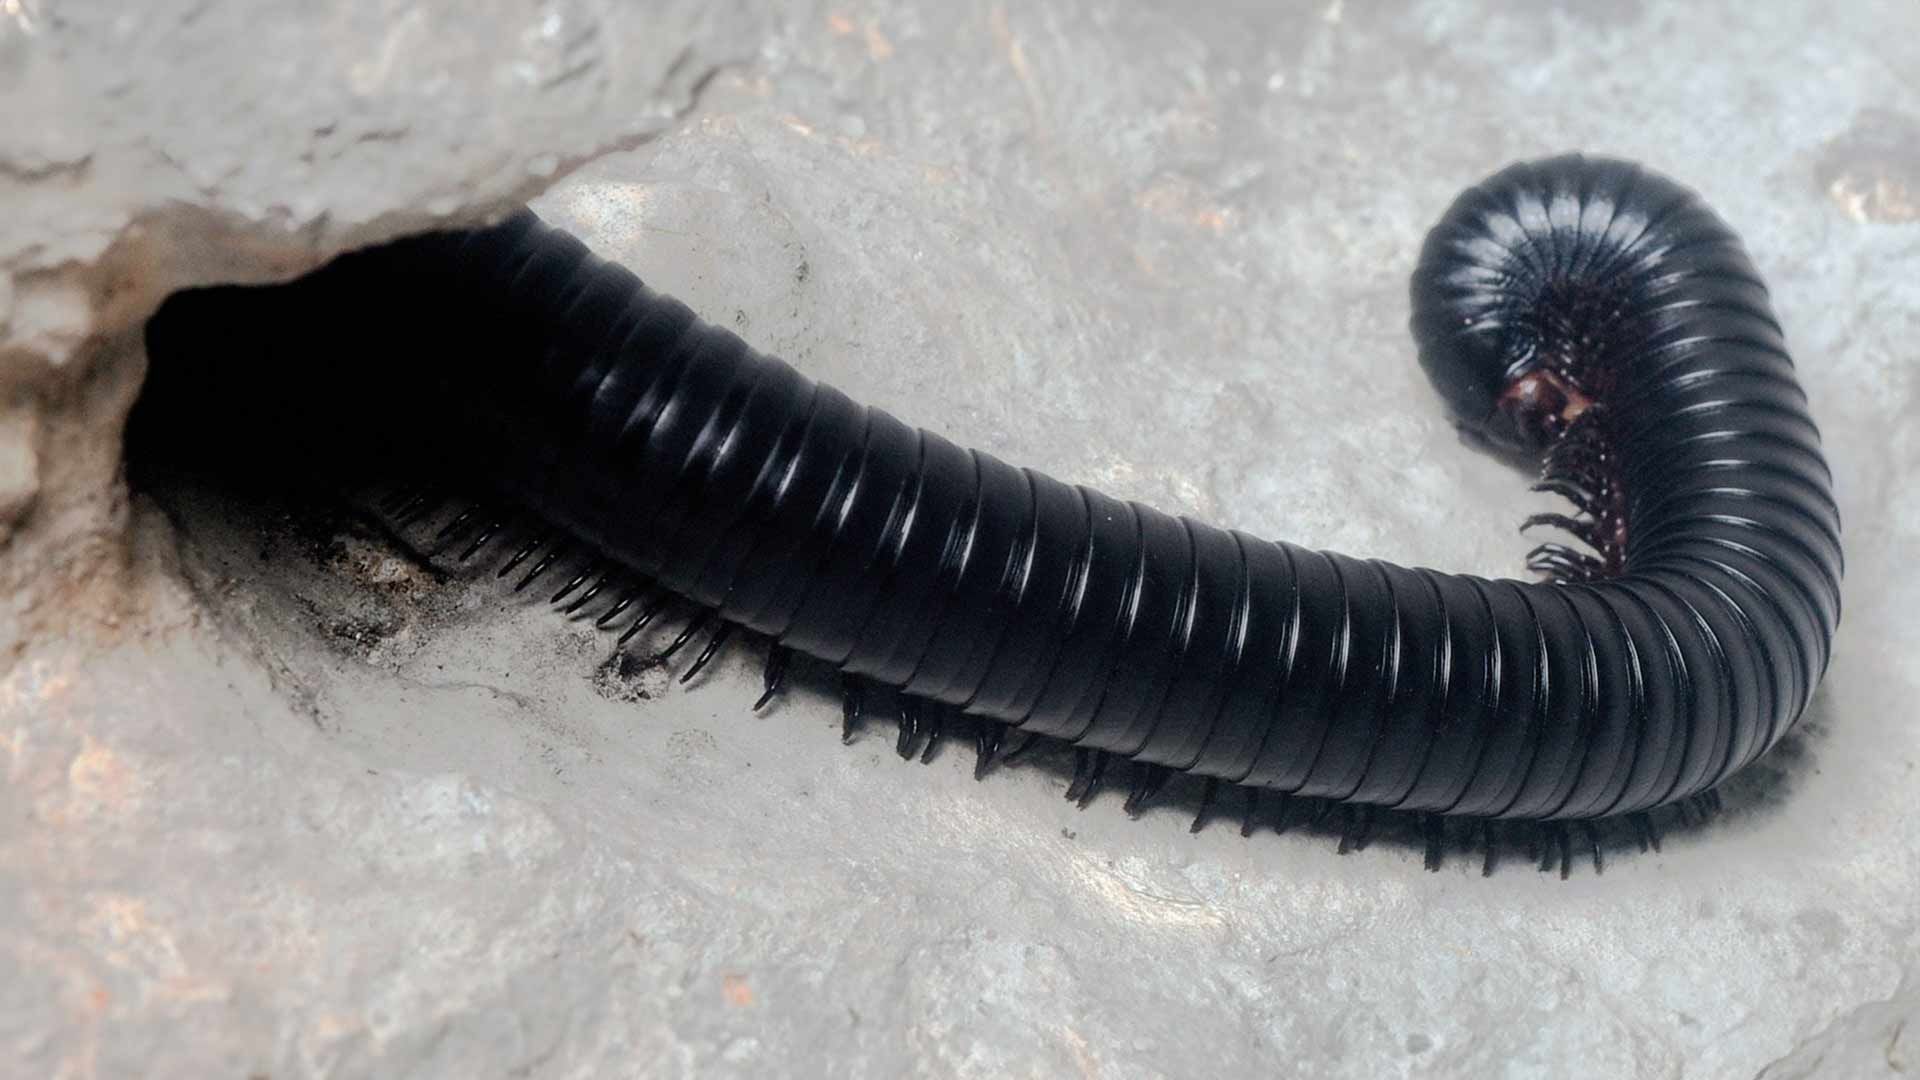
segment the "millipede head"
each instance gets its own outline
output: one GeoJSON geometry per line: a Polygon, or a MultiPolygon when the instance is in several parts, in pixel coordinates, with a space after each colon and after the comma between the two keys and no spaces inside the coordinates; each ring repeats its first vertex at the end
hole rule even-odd
{"type": "Polygon", "coordinates": [[[1689,194],[1682,187],[1624,161],[1565,155],[1511,165],[1459,196],[1427,236],[1411,283],[1412,327],[1422,367],[1462,427],[1509,451],[1538,451],[1554,443],[1601,394],[1612,377],[1605,341],[1633,297],[1630,276],[1611,271],[1639,255],[1640,238],[1648,234],[1649,215],[1689,194]]]}
{"type": "MultiPolygon", "coordinates": [[[[1420,360],[1432,383],[1446,400],[1458,425],[1495,446],[1511,451],[1538,453],[1555,444],[1594,403],[1593,395],[1573,376],[1566,351],[1531,323],[1504,310],[1504,302],[1475,299],[1475,293],[1449,281],[1444,270],[1424,262],[1414,281],[1415,331],[1420,343],[1420,360]]],[[[1550,311],[1546,321],[1557,322],[1568,316],[1550,311]]],[[[1429,251],[1427,260],[1445,261],[1429,251]]]]}
{"type": "Polygon", "coordinates": [[[1482,433],[1496,443],[1519,449],[1542,450],[1556,442],[1592,404],[1592,399],[1570,379],[1549,368],[1534,368],[1510,380],[1496,400],[1494,411],[1482,423],[1482,433]]]}

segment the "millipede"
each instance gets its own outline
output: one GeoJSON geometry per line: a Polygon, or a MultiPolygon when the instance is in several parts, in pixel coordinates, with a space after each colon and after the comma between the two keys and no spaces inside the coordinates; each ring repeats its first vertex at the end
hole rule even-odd
{"type": "Polygon", "coordinates": [[[1760,276],[1735,233],[1690,189],[1631,162],[1569,154],[1510,166],[1457,197],[1425,239],[1409,288],[1417,358],[1459,427],[1486,445],[1539,463],[1538,487],[1568,504],[1522,524],[1563,534],[1529,553],[1530,580],[1494,580],[1318,551],[1170,515],[966,449],[805,377],[523,210],[488,228],[426,233],[342,256],[292,284],[178,292],[148,322],[150,371],[132,431],[288,475],[402,475],[380,507],[400,527],[427,525],[436,559],[494,559],[493,573],[610,632],[623,650],[650,628],[679,625],[661,655],[690,657],[681,681],[697,676],[731,640],[765,642],[764,708],[799,655],[839,672],[846,737],[883,711],[898,723],[898,753],[928,757],[944,736],[972,734],[978,775],[1036,744],[1072,747],[1070,798],[1084,806],[1122,769],[1136,815],[1178,773],[1203,783],[1195,831],[1236,791],[1242,830],[1338,814],[1341,852],[1363,847],[1388,816],[1417,828],[1431,870],[1454,840],[1481,851],[1484,872],[1512,845],[1566,877],[1577,844],[1601,867],[1600,828],[1619,822],[1644,851],[1669,821],[1718,809],[1716,786],[1776,744],[1799,720],[1827,666],[1841,607],[1841,525],[1818,433],[1760,276]]]}

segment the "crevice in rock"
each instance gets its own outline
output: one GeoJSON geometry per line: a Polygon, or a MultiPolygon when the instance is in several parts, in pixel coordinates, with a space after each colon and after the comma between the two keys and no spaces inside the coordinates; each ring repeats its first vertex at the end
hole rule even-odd
{"type": "MultiPolygon", "coordinates": [[[[448,228],[489,220],[518,207],[595,160],[641,147],[685,123],[717,76],[753,55],[750,34],[722,46],[742,12],[695,7],[687,15],[703,33],[688,37],[658,62],[649,85],[644,69],[623,72],[619,85],[648,84],[648,92],[595,121],[578,123],[578,150],[543,131],[549,150],[505,151],[483,173],[447,175],[443,194],[357,217],[336,214],[326,189],[277,196],[284,201],[254,207],[219,184],[166,194],[185,174],[151,166],[181,157],[163,141],[145,149],[149,191],[117,192],[127,166],[117,147],[1,173],[27,197],[12,202],[20,217],[0,230],[0,598],[0,671],[11,665],[36,638],[62,636],[137,608],[127,533],[131,526],[120,441],[147,369],[141,330],[166,295],[216,283],[265,283],[289,280],[339,253],[426,228],[448,228]],[[75,214],[63,208],[90,200],[97,204],[75,214]]],[[[453,169],[408,145],[411,133],[379,149],[398,173],[413,178],[453,169]]],[[[256,160],[229,163],[229,170],[282,167],[264,142],[256,160]]],[[[545,86],[548,95],[580,94],[578,87],[545,86]]],[[[338,123],[331,120],[312,129],[320,140],[338,123]]],[[[500,133],[476,132],[475,140],[500,139],[500,133]]]]}

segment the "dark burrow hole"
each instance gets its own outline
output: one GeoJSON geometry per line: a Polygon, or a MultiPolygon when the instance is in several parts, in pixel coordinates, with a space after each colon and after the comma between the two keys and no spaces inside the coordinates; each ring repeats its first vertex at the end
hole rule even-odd
{"type": "MultiPolygon", "coordinates": [[[[515,608],[551,606],[557,632],[601,644],[610,662],[582,672],[603,696],[637,701],[656,657],[698,613],[688,603],[666,599],[591,550],[476,486],[468,445],[486,444],[485,417],[470,431],[471,418],[432,411],[433,391],[418,374],[425,349],[471,347],[473,343],[408,320],[351,312],[317,321],[313,280],[326,270],[284,286],[216,286],[178,292],[162,303],[146,327],[149,372],[125,433],[126,475],[131,492],[161,509],[172,525],[191,582],[215,612],[272,609],[311,632],[307,647],[392,667],[402,660],[387,642],[459,631],[465,619],[503,617],[515,608]],[[615,641],[645,610],[654,610],[647,626],[616,647],[615,641]],[[617,606],[598,634],[584,633],[617,606]]],[[[701,651],[705,637],[682,644],[681,666],[701,651]]],[[[825,679],[799,664],[794,671],[800,680],[825,679]]]]}

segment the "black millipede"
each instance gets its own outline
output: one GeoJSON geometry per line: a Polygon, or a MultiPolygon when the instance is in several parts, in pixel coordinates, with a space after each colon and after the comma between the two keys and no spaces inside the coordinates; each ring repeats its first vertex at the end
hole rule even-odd
{"type": "Polygon", "coordinates": [[[976,733],[979,771],[1034,739],[1071,745],[1077,766],[1067,794],[1084,805],[1124,761],[1134,813],[1175,773],[1204,780],[1197,830],[1227,785],[1242,790],[1244,828],[1340,811],[1341,850],[1364,846],[1381,814],[1418,824],[1435,868],[1450,836],[1483,846],[1488,870],[1502,844],[1518,842],[1565,875],[1575,841],[1600,851],[1596,825],[1624,820],[1644,847],[1659,843],[1656,810],[1683,817],[1717,808],[1716,785],[1775,745],[1800,717],[1826,667],[1840,614],[1841,528],[1820,439],[1759,275],[1735,234],[1692,191],[1632,163],[1572,155],[1512,165],[1459,196],[1426,238],[1411,280],[1412,326],[1421,364],[1462,430],[1540,465],[1539,487],[1570,504],[1525,522],[1567,534],[1531,551],[1532,581],[1485,579],[1306,549],[1163,513],[967,449],[858,403],[751,347],[524,210],[489,228],[423,234],[344,256],[288,286],[201,289],[172,296],[148,324],[151,369],[134,428],[291,474],[346,468],[426,477],[386,505],[402,524],[434,513],[445,489],[479,493],[434,534],[449,556],[499,558],[498,573],[629,640],[682,604],[693,613],[665,650],[702,669],[733,634],[768,642],[762,706],[780,689],[790,655],[802,654],[841,672],[848,734],[884,699],[899,720],[902,757],[960,723],[976,733]]]}

